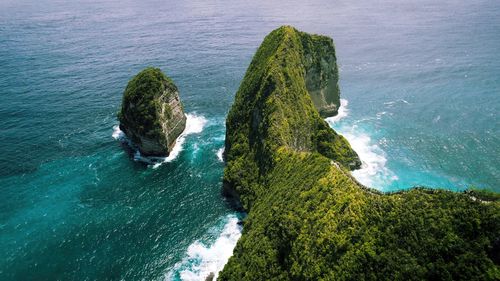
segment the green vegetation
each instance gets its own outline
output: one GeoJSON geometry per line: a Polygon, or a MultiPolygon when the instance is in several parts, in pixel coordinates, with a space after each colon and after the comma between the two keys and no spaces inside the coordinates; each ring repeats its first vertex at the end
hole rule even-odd
{"type": "Polygon", "coordinates": [[[357,156],[345,139],[327,126],[314,107],[305,85],[302,38],[306,34],[285,26],[270,33],[261,45],[248,69],[227,119],[225,189],[227,193],[236,195],[249,213],[245,220],[243,234],[218,280],[500,280],[500,200],[493,196],[473,198],[470,192],[459,193],[421,188],[390,194],[385,194],[359,185],[348,172],[360,164],[357,156]]]}
{"type": "Polygon", "coordinates": [[[308,57],[308,50],[303,47],[303,38],[319,38],[298,31],[291,27],[284,27],[274,31],[266,37],[250,64],[227,119],[226,126],[226,158],[228,164],[226,169],[224,178],[226,187],[237,192],[245,208],[249,209],[257,191],[263,189],[262,181],[257,179],[264,175],[273,167],[277,149],[283,146],[292,148],[297,151],[316,151],[350,168],[356,168],[361,165],[357,155],[351,148],[345,138],[335,133],[320,116],[314,105],[306,88],[304,60],[308,57]]]}
{"type": "MultiPolygon", "coordinates": [[[[148,67],[139,73],[129,81],[123,96],[121,112],[117,115],[120,122],[120,126],[135,143],[141,143],[139,136],[144,136],[149,138],[158,140],[163,143],[166,143],[165,136],[161,128],[162,128],[160,121],[164,116],[159,116],[161,106],[159,97],[165,93],[172,93],[177,92],[177,88],[171,79],[162,73],[159,68],[148,67]],[[127,131],[133,131],[131,134],[127,131]]],[[[165,118],[169,118],[170,109],[165,110],[165,118]]]]}

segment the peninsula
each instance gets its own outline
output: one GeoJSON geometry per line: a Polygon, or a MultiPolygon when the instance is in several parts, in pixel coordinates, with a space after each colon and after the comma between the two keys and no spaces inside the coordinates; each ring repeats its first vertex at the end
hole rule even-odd
{"type": "Polygon", "coordinates": [[[360,160],[344,137],[338,134],[323,121],[322,117],[334,115],[339,105],[338,73],[332,40],[328,37],[308,34],[289,26],[283,26],[271,32],[258,49],[244,77],[227,118],[225,158],[227,165],[224,172],[224,192],[238,199],[248,214],[244,222],[243,234],[225,268],[220,272],[218,280],[498,280],[500,275],[500,202],[497,197],[485,198],[480,191],[474,195],[437,189],[419,188],[388,194],[360,185],[350,174],[350,170],[360,168],[360,160]]]}

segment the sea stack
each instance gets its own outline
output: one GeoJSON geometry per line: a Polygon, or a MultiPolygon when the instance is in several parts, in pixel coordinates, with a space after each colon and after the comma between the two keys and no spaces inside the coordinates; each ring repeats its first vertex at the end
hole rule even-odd
{"type": "Polygon", "coordinates": [[[168,156],[180,134],[184,131],[186,124],[186,117],[179,96],[178,89],[172,80],[168,77],[158,68],[148,67],[140,72],[130,80],[124,92],[121,110],[119,114],[120,128],[139,150],[144,156],[168,156]]]}

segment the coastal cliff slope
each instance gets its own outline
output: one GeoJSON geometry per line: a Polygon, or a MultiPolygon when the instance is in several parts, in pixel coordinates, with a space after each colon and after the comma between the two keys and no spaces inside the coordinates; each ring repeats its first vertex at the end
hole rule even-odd
{"type": "Polygon", "coordinates": [[[119,114],[120,128],[131,140],[138,148],[143,155],[150,156],[167,156],[172,149],[178,136],[184,131],[186,124],[186,117],[179,96],[178,90],[174,82],[157,68],[149,67],[143,70],[130,80],[124,92],[121,111],[119,114]]]}
{"type": "Polygon", "coordinates": [[[500,276],[500,203],[497,197],[481,197],[481,193],[475,194],[416,188],[396,193],[386,194],[361,186],[348,171],[359,167],[359,159],[346,140],[331,129],[321,118],[307,86],[307,49],[302,42],[322,36],[304,34],[288,25],[272,31],[264,40],[254,57],[241,84],[227,118],[225,159],[227,164],[224,174],[224,191],[240,200],[248,215],[244,222],[243,233],[224,269],[220,272],[218,280],[498,280],[500,276]]]}
{"type": "MultiPolygon", "coordinates": [[[[224,178],[226,192],[238,196],[245,208],[249,209],[258,192],[263,191],[263,186],[256,179],[265,175],[273,166],[277,156],[278,148],[283,147],[304,152],[317,152],[351,169],[359,168],[361,163],[356,153],[352,149],[346,139],[331,129],[318,112],[307,89],[307,65],[311,64],[309,58],[317,56],[316,45],[326,42],[333,46],[331,39],[321,36],[305,34],[290,27],[284,27],[274,31],[266,37],[253,59],[247,71],[226,121],[225,155],[227,162],[224,178]]],[[[321,56],[314,59],[321,62],[321,56]]]]}

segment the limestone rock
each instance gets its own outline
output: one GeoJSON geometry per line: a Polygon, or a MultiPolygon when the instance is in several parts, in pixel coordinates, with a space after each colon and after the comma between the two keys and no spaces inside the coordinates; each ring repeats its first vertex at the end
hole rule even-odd
{"type": "Polygon", "coordinates": [[[148,156],[168,156],[174,145],[177,138],[184,131],[186,124],[186,117],[179,96],[178,89],[171,79],[164,74],[157,68],[148,67],[142,71],[129,81],[124,93],[121,111],[119,114],[120,128],[127,136],[138,148],[143,155],[148,156]]]}
{"type": "Polygon", "coordinates": [[[329,37],[317,35],[313,35],[303,32],[299,32],[304,50],[303,61],[306,73],[305,72],[306,87],[315,106],[322,117],[329,117],[337,115],[340,104],[340,91],[338,83],[339,76],[338,71],[337,62],[333,40],[329,37]]]}

